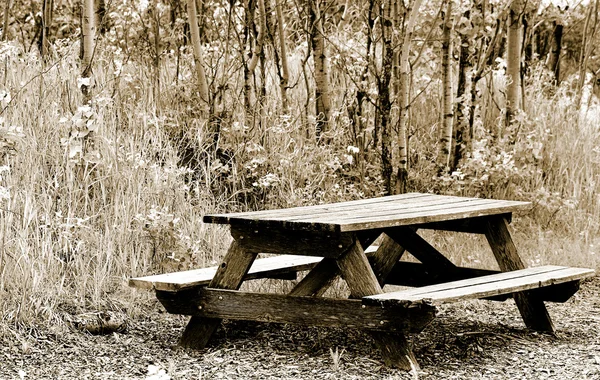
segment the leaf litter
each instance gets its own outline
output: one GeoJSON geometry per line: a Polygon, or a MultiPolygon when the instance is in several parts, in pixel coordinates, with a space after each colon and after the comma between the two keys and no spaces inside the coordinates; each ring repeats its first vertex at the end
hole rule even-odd
{"type": "Polygon", "coordinates": [[[582,284],[581,290],[565,304],[547,304],[557,330],[556,335],[533,332],[524,328],[518,311],[511,300],[504,302],[470,301],[448,305],[440,309],[437,319],[420,334],[410,336],[421,369],[407,372],[384,367],[379,353],[370,337],[361,331],[335,328],[323,328],[236,321],[226,321],[206,349],[194,351],[178,347],[177,343],[188,318],[172,315],[148,306],[145,316],[128,320],[127,329],[102,335],[93,335],[68,323],[52,326],[14,326],[0,323],[0,379],[140,379],[163,380],[190,379],[540,379],[600,379],[600,276],[582,284]]]}

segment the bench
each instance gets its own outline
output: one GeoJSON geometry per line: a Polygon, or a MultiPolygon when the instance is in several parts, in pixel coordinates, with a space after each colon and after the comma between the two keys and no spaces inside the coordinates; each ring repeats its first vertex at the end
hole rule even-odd
{"type": "MultiPolygon", "coordinates": [[[[257,279],[279,279],[292,280],[296,279],[298,272],[312,269],[317,264],[322,260],[323,257],[295,255],[279,255],[255,260],[245,277],[243,281],[257,279]]],[[[214,276],[218,268],[217,266],[205,268],[147,276],[142,277],[130,278],[127,284],[131,287],[141,289],[175,292],[190,288],[201,286],[207,286],[214,276]]],[[[374,253],[379,247],[375,245],[369,247],[364,251],[367,253],[374,253]]]]}
{"type": "Polygon", "coordinates": [[[421,304],[436,306],[446,303],[470,299],[478,299],[544,288],[557,290],[564,293],[555,299],[564,302],[577,291],[580,280],[594,275],[595,271],[591,269],[549,265],[505,272],[462,280],[427,286],[363,297],[363,304],[368,305],[392,306],[402,305],[406,307],[414,307],[421,304]],[[561,283],[575,286],[560,287],[561,283]]]}
{"type": "MultiPolygon", "coordinates": [[[[135,288],[171,292],[177,292],[186,289],[201,286],[207,286],[214,276],[218,267],[210,267],[192,270],[147,276],[134,278],[129,279],[128,285],[135,288]]],[[[295,279],[297,272],[311,269],[323,258],[312,256],[281,255],[279,256],[270,257],[255,260],[250,269],[244,278],[246,280],[266,278],[281,279],[295,279]]]]}

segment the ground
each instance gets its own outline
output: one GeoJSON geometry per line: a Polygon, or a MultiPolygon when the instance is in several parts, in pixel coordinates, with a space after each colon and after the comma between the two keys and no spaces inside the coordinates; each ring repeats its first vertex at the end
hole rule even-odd
{"type": "Polygon", "coordinates": [[[525,329],[512,299],[505,302],[470,301],[453,304],[440,309],[437,319],[420,334],[411,336],[416,356],[421,366],[420,371],[408,373],[383,367],[378,353],[369,337],[359,331],[238,322],[227,322],[207,349],[198,351],[184,350],[176,345],[187,319],[162,312],[159,305],[148,306],[146,317],[130,319],[127,332],[107,335],[89,335],[73,329],[42,327],[0,325],[0,379],[170,379],[506,379],[600,379],[600,276],[583,283],[580,291],[566,303],[547,305],[557,329],[556,336],[536,333],[525,329]]]}

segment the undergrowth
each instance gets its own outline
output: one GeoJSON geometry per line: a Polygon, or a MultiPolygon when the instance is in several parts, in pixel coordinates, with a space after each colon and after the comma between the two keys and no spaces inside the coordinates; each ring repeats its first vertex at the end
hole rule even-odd
{"type": "MultiPolygon", "coordinates": [[[[281,113],[275,97],[265,99],[261,119],[250,129],[235,112],[241,106],[230,98],[231,110],[221,121],[221,137],[215,150],[207,149],[207,125],[195,108],[190,52],[184,51],[178,78],[167,59],[161,68],[160,91],[155,90],[143,63],[125,59],[118,50],[100,48],[94,73],[95,85],[92,105],[83,108],[78,83],[77,44],[57,41],[54,59],[47,64],[15,43],[2,43],[0,53],[0,316],[5,323],[21,322],[36,319],[50,321],[58,309],[74,306],[85,309],[105,307],[132,309],[141,295],[125,286],[131,276],[215,265],[231,240],[225,228],[204,225],[200,220],[205,213],[288,207],[381,196],[382,188],[377,150],[364,151],[355,146],[344,117],[339,116],[330,133],[330,144],[317,143],[308,120],[302,116],[306,93],[300,88],[290,92],[291,105],[289,113],[281,113]],[[93,147],[84,155],[74,136],[83,130],[93,134],[93,147]]],[[[434,103],[439,94],[432,90],[415,103],[412,122],[409,190],[533,201],[533,212],[515,218],[516,239],[529,265],[564,263],[600,267],[597,253],[600,212],[600,133],[597,127],[598,105],[592,102],[584,111],[575,109],[568,81],[550,93],[543,77],[534,75],[527,94],[526,111],[513,128],[495,136],[486,126],[499,125],[500,119],[482,119],[480,113],[472,153],[455,172],[439,178],[435,164],[436,125],[418,115],[432,114],[421,108],[434,103]]],[[[489,255],[472,253],[484,245],[474,239],[432,234],[438,247],[449,250],[457,265],[490,266],[489,255]]],[[[338,101],[338,115],[344,114],[343,101],[338,101]]]]}

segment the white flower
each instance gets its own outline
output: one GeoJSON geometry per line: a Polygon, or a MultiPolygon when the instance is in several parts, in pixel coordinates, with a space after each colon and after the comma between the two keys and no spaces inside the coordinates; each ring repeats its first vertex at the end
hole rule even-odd
{"type": "Polygon", "coordinates": [[[348,146],[347,148],[347,152],[353,154],[358,154],[360,151],[361,150],[357,147],[353,146],[348,146]]]}
{"type": "Polygon", "coordinates": [[[93,84],[91,76],[86,78],[78,78],[77,81],[77,87],[80,88],[83,86],[88,87],[89,87],[93,84]]]}

